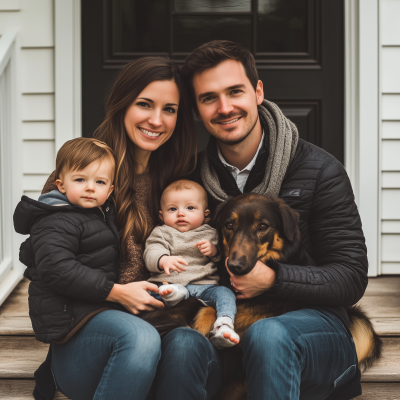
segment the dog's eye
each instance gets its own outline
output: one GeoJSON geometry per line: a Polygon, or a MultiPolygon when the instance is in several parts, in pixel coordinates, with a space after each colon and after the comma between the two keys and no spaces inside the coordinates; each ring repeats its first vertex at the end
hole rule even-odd
{"type": "Polygon", "coordinates": [[[226,228],[229,230],[232,230],[233,228],[233,224],[229,222],[229,223],[226,224],[226,228]]]}
{"type": "Polygon", "coordinates": [[[265,224],[259,224],[258,226],[258,230],[263,231],[264,231],[269,227],[265,224]]]}

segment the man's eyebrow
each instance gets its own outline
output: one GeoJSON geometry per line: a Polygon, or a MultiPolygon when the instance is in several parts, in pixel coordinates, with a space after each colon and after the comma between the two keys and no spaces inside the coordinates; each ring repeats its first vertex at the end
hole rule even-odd
{"type": "MultiPolygon", "coordinates": [[[[154,104],[154,101],[148,98],[136,98],[138,99],[142,99],[154,104]]],[[[178,106],[178,104],[172,103],[167,103],[166,106],[178,106]]]]}
{"type": "MultiPolygon", "coordinates": [[[[238,89],[242,89],[246,87],[245,86],[244,84],[237,84],[228,87],[223,90],[226,91],[238,89]]],[[[198,99],[199,100],[200,100],[211,95],[215,94],[215,92],[205,92],[207,93],[203,93],[199,94],[198,99]]]]}

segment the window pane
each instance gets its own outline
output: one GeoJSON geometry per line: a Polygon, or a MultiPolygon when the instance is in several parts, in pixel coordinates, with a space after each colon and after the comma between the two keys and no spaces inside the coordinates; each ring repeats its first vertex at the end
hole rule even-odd
{"type": "Polygon", "coordinates": [[[258,14],[256,52],[308,52],[307,42],[308,38],[307,30],[308,22],[308,0],[259,0],[258,5],[258,14]]]}
{"type": "Polygon", "coordinates": [[[168,13],[167,0],[136,1],[127,0],[113,0],[113,47],[115,52],[169,52],[168,13]]]}
{"type": "Polygon", "coordinates": [[[243,16],[191,16],[175,16],[173,32],[174,41],[173,48],[174,52],[190,52],[202,44],[215,39],[223,39],[237,42],[250,49],[252,44],[251,35],[251,17],[243,16]]]}
{"type": "Polygon", "coordinates": [[[181,12],[251,12],[251,0],[174,0],[174,11],[181,12]]]}

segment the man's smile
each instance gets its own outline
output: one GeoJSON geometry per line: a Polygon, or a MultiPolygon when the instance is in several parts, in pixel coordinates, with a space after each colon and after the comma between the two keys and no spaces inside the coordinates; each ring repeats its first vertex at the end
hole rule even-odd
{"type": "Polygon", "coordinates": [[[218,124],[225,125],[231,124],[241,119],[243,117],[239,117],[232,119],[228,121],[223,121],[217,122],[218,124]]]}

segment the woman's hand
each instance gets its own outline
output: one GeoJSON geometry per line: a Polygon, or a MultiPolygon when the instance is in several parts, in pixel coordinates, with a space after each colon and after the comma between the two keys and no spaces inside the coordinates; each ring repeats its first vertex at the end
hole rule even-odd
{"type": "Polygon", "coordinates": [[[158,293],[158,286],[152,283],[145,281],[138,282],[134,282],[123,285],[115,283],[106,300],[119,303],[125,307],[130,312],[135,315],[137,315],[141,312],[146,311],[152,311],[156,309],[163,308],[164,304],[151,296],[147,291],[147,290],[158,293]]]}

